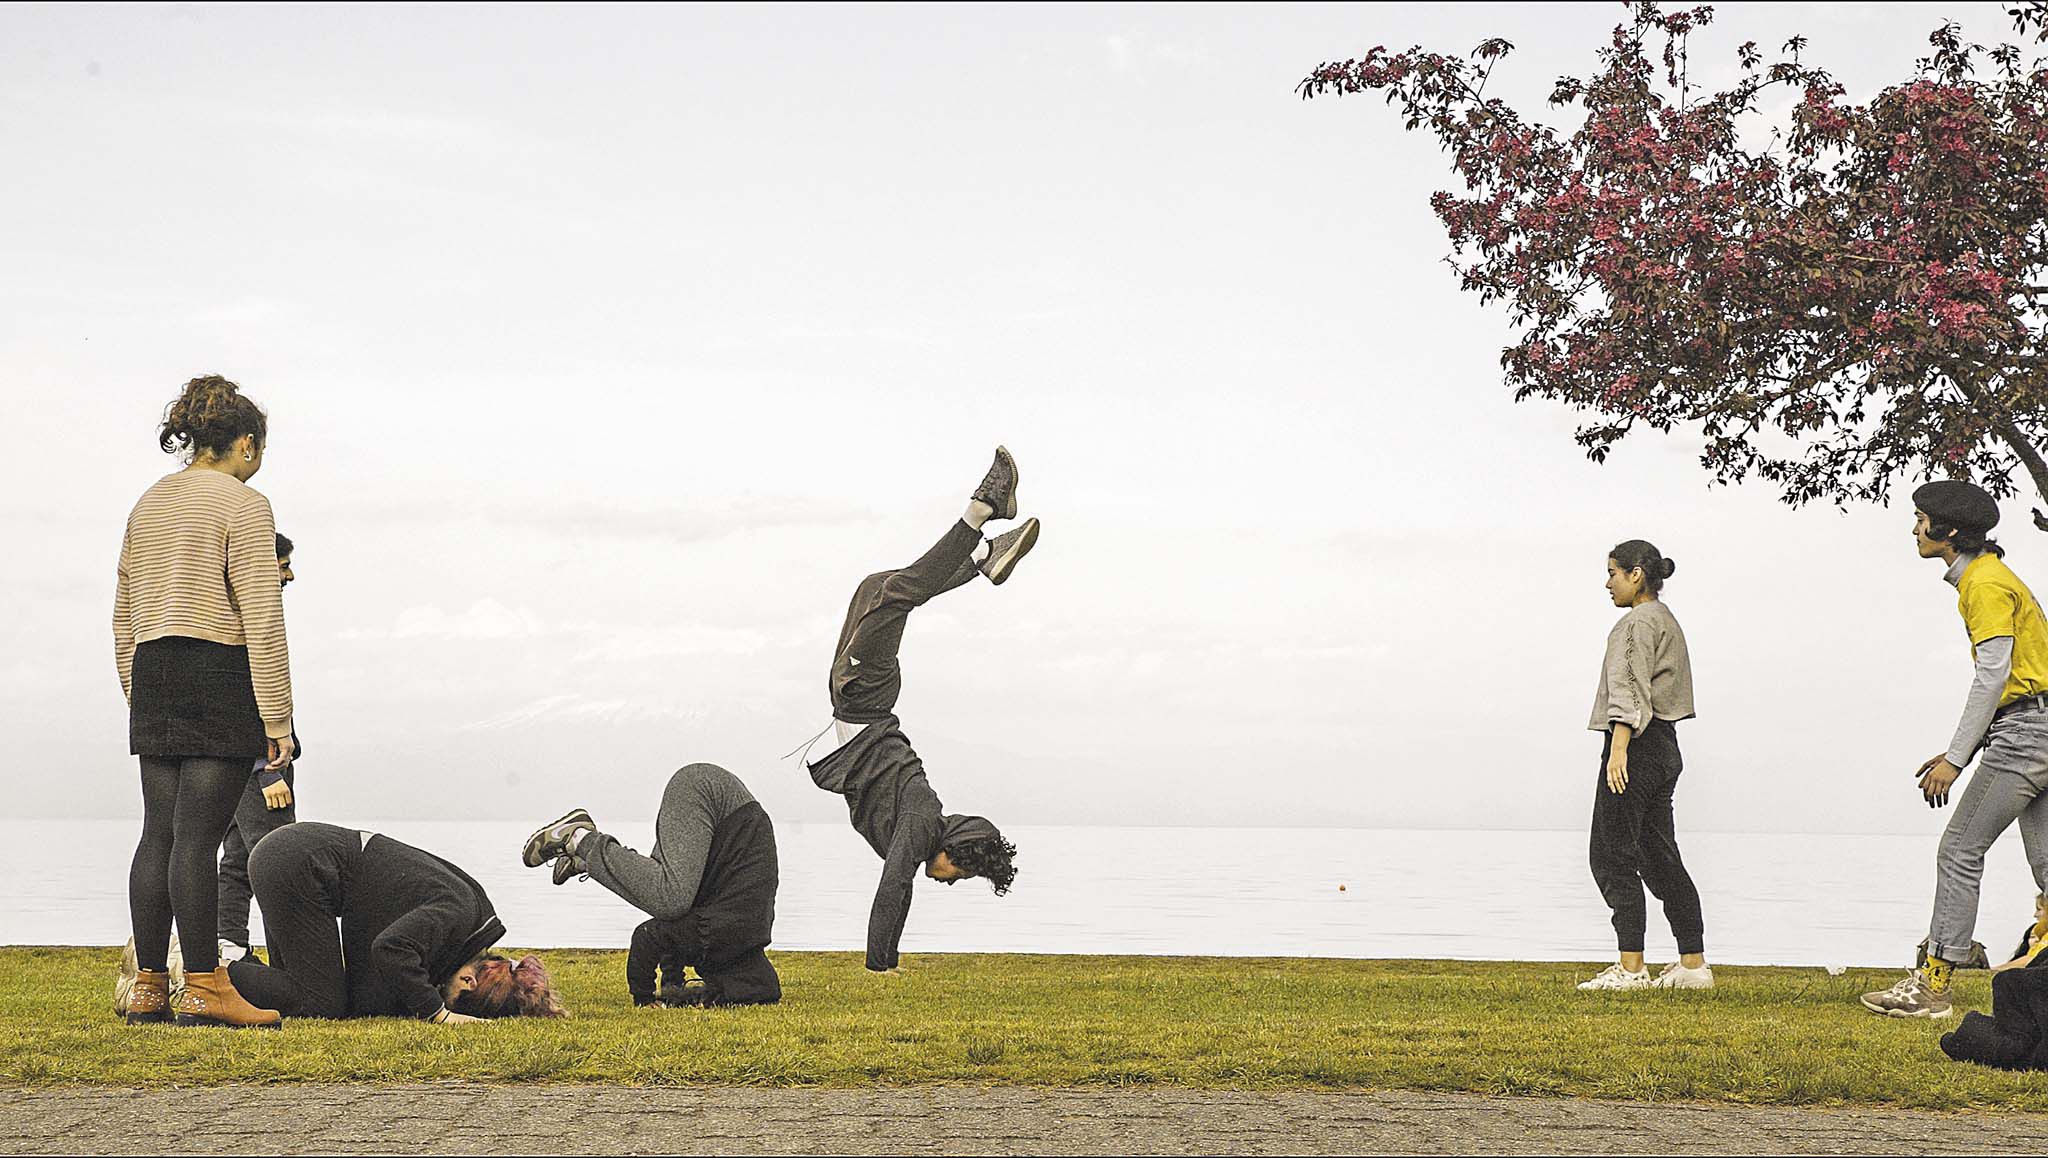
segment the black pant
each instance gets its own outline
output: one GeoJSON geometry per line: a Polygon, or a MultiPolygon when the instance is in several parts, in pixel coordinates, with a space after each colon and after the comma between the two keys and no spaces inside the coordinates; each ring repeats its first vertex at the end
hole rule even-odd
{"type": "Polygon", "coordinates": [[[216,854],[251,772],[248,758],[140,756],[144,812],[142,830],[131,865],[129,884],[132,929],[139,968],[158,972],[167,969],[168,942],[175,919],[187,972],[211,972],[217,965],[217,883],[216,854]]]}
{"type": "MultiPolygon", "coordinates": [[[[245,947],[251,945],[249,924],[252,893],[248,873],[248,862],[251,849],[268,834],[285,825],[296,822],[296,803],[274,810],[268,808],[259,783],[260,775],[252,774],[248,779],[221,847],[217,892],[219,937],[245,947]]],[[[295,766],[287,765],[283,772],[284,783],[289,787],[294,785],[295,766]]]]}
{"type": "Polygon", "coordinates": [[[829,682],[834,717],[850,723],[867,723],[889,717],[901,692],[901,676],[898,656],[909,613],[934,597],[968,582],[977,572],[971,557],[981,540],[980,532],[957,520],[944,536],[920,558],[905,568],[868,575],[860,584],[851,600],[834,659],[829,682]]]}
{"type": "Polygon", "coordinates": [[[1683,863],[1675,835],[1673,796],[1683,766],[1674,727],[1670,721],[1654,720],[1628,746],[1628,783],[1624,793],[1612,793],[1607,784],[1607,762],[1612,746],[1612,731],[1602,749],[1591,830],[1590,863],[1593,877],[1613,915],[1612,920],[1621,953],[1643,953],[1647,919],[1644,886],[1661,901],[1681,955],[1703,953],[1703,919],[1698,891],[1683,863]]]}
{"type": "Polygon", "coordinates": [[[343,1018],[350,1013],[350,987],[339,922],[346,908],[346,884],[362,854],[362,835],[358,831],[320,823],[297,823],[271,832],[250,855],[250,872],[254,894],[263,911],[270,965],[244,960],[230,965],[230,977],[244,998],[260,1008],[274,1009],[288,1017],[343,1018]]]}
{"type": "Polygon", "coordinates": [[[1955,1032],[1942,1036],[1941,1047],[1951,1058],[2008,1070],[2048,1070],[2048,966],[2038,960],[2033,966],[1997,973],[1992,980],[1992,1016],[1969,1011],[1955,1032]]]}

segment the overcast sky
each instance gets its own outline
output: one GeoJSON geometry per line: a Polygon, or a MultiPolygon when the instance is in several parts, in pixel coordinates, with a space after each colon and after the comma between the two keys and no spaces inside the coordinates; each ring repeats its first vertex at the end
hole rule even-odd
{"type": "MultiPolygon", "coordinates": [[[[1697,828],[1932,832],[1910,774],[1949,741],[1971,670],[1953,594],[1909,544],[1910,507],[1786,510],[1767,487],[1709,490],[1689,436],[1631,438],[1604,467],[1583,461],[1562,408],[1512,402],[1496,367],[1506,318],[1457,290],[1427,195],[1452,182],[1445,159],[1375,99],[1298,101],[1291,86],[1316,64],[1386,43],[1464,51],[1491,34],[1519,44],[1493,84],[1534,106],[1560,72],[1586,73],[1619,5],[1537,6],[317,9],[9,7],[0,10],[0,395],[14,444],[0,471],[3,782],[17,815],[127,815],[139,811],[109,628],[116,552],[134,498],[176,464],[155,448],[154,423],[186,377],[214,371],[238,380],[271,414],[262,489],[299,548],[287,604],[307,818],[552,816],[571,804],[647,815],[672,768],[705,759],[739,772],[778,818],[843,816],[783,754],[827,721],[826,671],[847,596],[864,573],[909,561],[948,526],[999,441],[1014,449],[1042,544],[1004,588],[975,583],[918,613],[907,637],[902,717],[946,805],[1012,823],[1582,827],[1600,743],[1584,726],[1613,609],[1601,587],[1606,549],[1645,536],[1680,562],[1666,595],[1692,641],[1700,718],[1685,726],[1681,825],[1697,828]]],[[[1728,6],[1693,46],[1693,75],[1731,72],[1734,45],[1803,33],[1858,99],[1903,76],[1944,14],[1982,41],[2006,35],[2000,4],[1728,6]]],[[[2011,502],[2005,539],[2021,577],[2048,584],[2048,546],[2011,502]]]]}

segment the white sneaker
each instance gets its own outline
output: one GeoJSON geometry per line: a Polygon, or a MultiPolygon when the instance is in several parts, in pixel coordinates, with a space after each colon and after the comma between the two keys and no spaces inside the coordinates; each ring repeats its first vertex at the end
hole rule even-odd
{"type": "Polygon", "coordinates": [[[1704,964],[1696,969],[1687,968],[1678,962],[1666,965],[1652,983],[1653,988],[1666,989],[1712,989],[1715,983],[1710,965],[1704,964]]]}
{"type": "Polygon", "coordinates": [[[1652,986],[1653,982],[1647,969],[1636,972],[1625,971],[1618,963],[1609,966],[1598,975],[1577,985],[1580,991],[1613,991],[1646,989],[1652,986]]]}
{"type": "Polygon", "coordinates": [[[244,958],[249,952],[248,948],[225,938],[220,938],[217,943],[218,960],[221,965],[227,965],[244,958]]]}

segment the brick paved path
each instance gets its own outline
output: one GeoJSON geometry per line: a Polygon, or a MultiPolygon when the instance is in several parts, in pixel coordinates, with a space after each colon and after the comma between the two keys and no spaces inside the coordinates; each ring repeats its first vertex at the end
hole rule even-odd
{"type": "Polygon", "coordinates": [[[1396,1092],[1257,1093],[1159,1088],[1135,1090],[940,1087],[854,1090],[445,1085],[392,1086],[286,1085],[154,1091],[86,1088],[0,1090],[0,1153],[27,1153],[584,1152],[595,1153],[1273,1153],[1541,1151],[1583,1152],[2044,1153],[2048,1116],[1680,1105],[1396,1092]]]}

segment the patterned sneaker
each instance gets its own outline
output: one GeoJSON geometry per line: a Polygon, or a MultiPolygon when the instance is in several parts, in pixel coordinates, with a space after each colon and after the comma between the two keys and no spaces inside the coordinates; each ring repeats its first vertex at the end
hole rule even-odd
{"type": "Polygon", "coordinates": [[[995,519],[1014,519],[1018,512],[1016,493],[1018,482],[1018,470],[1013,458],[1006,448],[998,446],[992,466],[970,498],[992,506],[995,519]]]}
{"type": "Polygon", "coordinates": [[[1649,989],[1653,983],[1648,970],[1628,972],[1617,963],[1609,966],[1598,975],[1577,985],[1580,991],[1615,991],[1649,989]]]}
{"type": "Polygon", "coordinates": [[[979,570],[995,585],[1000,585],[1007,579],[1017,563],[1036,545],[1041,523],[1035,517],[1027,520],[1011,531],[990,540],[988,555],[979,565],[979,570]]]}
{"type": "Polygon", "coordinates": [[[536,831],[528,838],[523,850],[523,862],[527,867],[536,868],[566,853],[568,842],[577,830],[595,831],[594,821],[585,810],[577,807],[556,821],[536,831]]]}
{"type": "Polygon", "coordinates": [[[1872,1013],[1898,1018],[1941,1019],[1949,1017],[1954,1009],[1949,992],[1937,992],[1932,989],[1923,971],[1915,970],[1889,989],[1862,995],[1861,1004],[1872,1013]]]}
{"type": "Polygon", "coordinates": [[[1713,989],[1715,984],[1711,966],[1703,964],[1699,969],[1689,969],[1676,961],[1664,967],[1652,984],[1655,989],[1713,989]]]}

